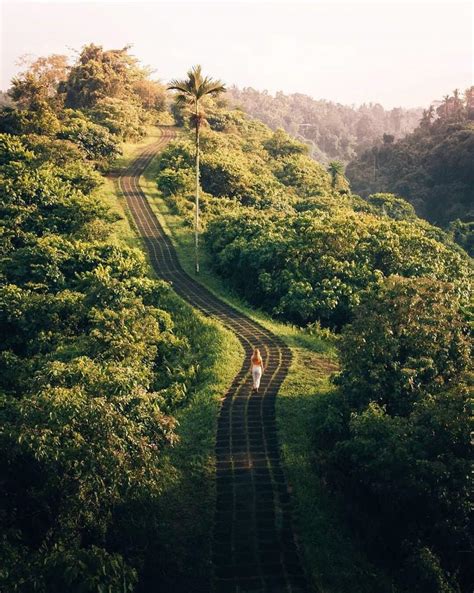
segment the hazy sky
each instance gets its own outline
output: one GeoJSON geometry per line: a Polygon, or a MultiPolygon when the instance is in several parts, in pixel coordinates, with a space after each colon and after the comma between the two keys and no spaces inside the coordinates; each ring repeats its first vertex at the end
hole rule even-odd
{"type": "Polygon", "coordinates": [[[462,89],[473,83],[473,3],[454,0],[447,2],[348,2],[321,0],[301,2],[232,2],[224,0],[212,3],[197,1],[114,2],[106,0],[91,2],[29,2],[1,0],[1,67],[0,88],[5,90],[18,68],[15,64],[21,54],[46,55],[50,53],[69,53],[87,43],[94,42],[113,49],[132,43],[134,54],[156,70],[157,77],[166,80],[183,76],[190,64],[201,63],[205,71],[229,84],[286,92],[299,92],[348,104],[375,101],[388,107],[425,105],[458,87],[462,89]]]}

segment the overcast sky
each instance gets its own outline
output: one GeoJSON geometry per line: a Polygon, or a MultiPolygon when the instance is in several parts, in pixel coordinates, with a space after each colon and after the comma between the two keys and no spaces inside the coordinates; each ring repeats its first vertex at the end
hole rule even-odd
{"type": "Polygon", "coordinates": [[[1,0],[1,66],[0,89],[7,89],[12,76],[18,71],[17,60],[23,54],[46,55],[52,53],[69,53],[92,41],[110,49],[132,44],[134,54],[156,70],[156,76],[164,80],[183,76],[190,65],[200,62],[206,72],[231,84],[275,91],[298,92],[347,104],[374,101],[387,107],[425,105],[456,88],[464,89],[473,83],[473,3],[454,0],[447,2],[349,2],[317,0],[302,2],[232,2],[224,0],[212,3],[197,1],[112,2],[107,0],[92,2],[30,2],[1,0]]]}

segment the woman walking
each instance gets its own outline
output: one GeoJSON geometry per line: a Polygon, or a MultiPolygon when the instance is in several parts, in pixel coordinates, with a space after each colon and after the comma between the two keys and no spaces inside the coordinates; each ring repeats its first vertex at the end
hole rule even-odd
{"type": "Polygon", "coordinates": [[[259,349],[255,348],[251,357],[251,370],[253,382],[253,389],[258,392],[262,375],[264,370],[263,360],[260,353],[259,349]]]}

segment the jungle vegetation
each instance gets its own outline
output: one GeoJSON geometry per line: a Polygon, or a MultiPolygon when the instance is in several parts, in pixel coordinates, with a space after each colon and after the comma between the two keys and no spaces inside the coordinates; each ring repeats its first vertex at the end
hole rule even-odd
{"type": "MultiPolygon", "coordinates": [[[[15,79],[0,112],[0,194],[1,198],[0,325],[3,338],[0,351],[0,558],[0,588],[10,593],[149,591],[151,586],[185,591],[205,582],[207,530],[179,533],[180,521],[209,519],[199,500],[209,501],[209,453],[217,404],[203,406],[191,427],[209,446],[176,465],[170,453],[177,444],[178,419],[203,387],[217,384],[214,376],[227,348],[221,330],[186,307],[165,283],[153,279],[141,250],[131,247],[118,229],[123,221],[104,191],[103,174],[115,166],[123,141],[144,138],[148,125],[166,119],[166,90],[131,56],[128,48],[109,51],[93,44],[84,47],[72,65],[61,56],[40,57],[15,79]],[[182,472],[208,480],[175,488],[168,485],[182,472]],[[174,505],[173,518],[165,512],[163,499],[174,505]]],[[[341,370],[324,396],[315,389],[311,447],[312,469],[328,493],[340,502],[342,514],[372,561],[389,574],[394,593],[469,593],[472,589],[472,535],[469,522],[470,321],[471,259],[448,233],[417,216],[414,206],[382,187],[354,194],[339,162],[353,153],[327,150],[332,162],[322,165],[309,156],[307,145],[228,106],[223,98],[206,96],[201,101],[199,181],[204,242],[216,274],[251,305],[307,331],[323,327],[338,345],[341,370]]],[[[156,168],[156,183],[168,205],[193,229],[196,175],[196,130],[188,105],[180,101],[171,108],[182,134],[161,153],[156,168]]],[[[447,121],[429,127],[455,126],[461,147],[470,123],[447,121]]]]}
{"type": "Polygon", "coordinates": [[[413,205],[418,215],[447,230],[459,244],[472,255],[474,251],[474,175],[473,171],[474,153],[474,86],[462,93],[458,90],[445,96],[443,100],[425,110],[418,127],[405,137],[396,141],[390,136],[381,138],[348,165],[346,173],[354,190],[364,196],[378,192],[391,192],[404,198],[413,205]]]}
{"type": "Polygon", "coordinates": [[[273,95],[265,91],[258,91],[249,87],[241,89],[234,86],[228,89],[228,98],[233,106],[240,108],[253,117],[261,121],[274,130],[281,128],[291,135],[307,143],[314,159],[325,163],[335,159],[345,163],[359,156],[381,138],[384,133],[391,135],[398,139],[403,137],[416,127],[422,115],[422,108],[405,109],[401,108],[385,109],[379,103],[371,103],[358,106],[349,106],[322,99],[318,100],[300,93],[286,94],[280,91],[273,95]]]}
{"type": "MultiPolygon", "coordinates": [[[[373,562],[391,576],[392,590],[402,593],[467,593],[474,582],[468,559],[472,545],[469,523],[469,428],[472,344],[469,333],[471,260],[449,234],[418,217],[412,205],[394,194],[379,191],[363,197],[353,193],[339,162],[324,166],[310,157],[306,146],[280,129],[274,131],[218,99],[205,102],[206,124],[201,130],[201,199],[205,243],[214,271],[247,302],[284,321],[304,327],[326,327],[336,332],[342,370],[334,375],[334,388],[320,398],[312,414],[314,470],[327,490],[339,499],[348,523],[373,562]]],[[[174,111],[177,123],[183,127],[183,136],[168,146],[159,157],[156,181],[169,206],[192,224],[194,148],[188,135],[189,113],[176,104],[174,111]]]]}
{"type": "Polygon", "coordinates": [[[107,50],[89,44],[71,67],[61,55],[37,59],[11,84],[10,100],[0,112],[0,196],[1,200],[0,279],[0,527],[0,589],[6,593],[81,593],[148,591],[152,585],[189,592],[190,580],[205,589],[208,576],[208,549],[201,542],[208,537],[212,510],[212,484],[209,478],[213,429],[223,377],[215,368],[227,357],[228,340],[214,322],[202,320],[172,292],[168,284],[152,278],[146,259],[113,196],[113,184],[103,178],[121,153],[122,141],[144,136],[147,125],[159,118],[165,104],[163,86],[150,80],[127,50],[107,50]],[[195,420],[192,430],[199,443],[185,434],[183,444],[191,459],[181,460],[179,435],[187,430],[189,411],[195,420]],[[186,510],[176,508],[176,498],[186,510]]]}

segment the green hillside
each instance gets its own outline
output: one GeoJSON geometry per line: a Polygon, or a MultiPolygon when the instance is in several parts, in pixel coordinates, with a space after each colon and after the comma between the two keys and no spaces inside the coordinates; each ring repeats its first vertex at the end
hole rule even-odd
{"type": "Polygon", "coordinates": [[[319,161],[328,162],[334,158],[346,162],[359,156],[381,138],[384,133],[393,135],[397,138],[402,138],[416,127],[421,117],[422,109],[418,108],[406,109],[398,107],[389,110],[377,103],[364,104],[356,107],[321,99],[318,100],[301,93],[286,94],[280,91],[273,95],[265,91],[258,91],[252,88],[239,88],[235,87],[229,88],[228,97],[233,105],[241,108],[253,117],[263,122],[274,130],[281,128],[293,136],[300,138],[310,146],[311,156],[319,161]]]}
{"type": "MultiPolygon", "coordinates": [[[[235,337],[212,320],[205,319],[175,295],[167,284],[154,278],[145,257],[143,245],[129,224],[117,186],[99,173],[109,168],[122,151],[121,166],[133,161],[133,145],[121,141],[149,134],[146,124],[160,116],[160,109],[140,107],[132,90],[123,98],[101,99],[81,110],[64,107],[61,95],[46,96],[44,69],[38,74],[34,69],[15,85],[16,108],[4,109],[1,118],[0,153],[1,238],[0,377],[1,468],[0,521],[0,590],[6,592],[145,591],[155,582],[187,592],[191,583],[209,587],[209,547],[201,544],[210,540],[215,494],[212,480],[215,425],[219,398],[239,368],[240,346],[235,337]],[[110,109],[106,117],[94,109],[105,101],[110,109]]],[[[107,59],[107,53],[91,45],[83,55],[94,49],[96,60],[107,59]]],[[[130,63],[126,53],[118,52],[118,59],[130,63]]],[[[46,73],[56,65],[46,64],[46,73]]]]}
{"type": "MultiPolygon", "coordinates": [[[[323,166],[308,157],[305,147],[280,130],[273,132],[261,123],[250,119],[241,112],[209,104],[207,118],[209,126],[202,130],[201,159],[202,211],[205,243],[212,256],[212,266],[234,289],[251,303],[282,319],[302,325],[317,322],[338,329],[351,319],[353,310],[360,300],[362,292],[389,275],[409,277],[427,277],[456,284],[460,290],[468,275],[469,259],[452,241],[447,234],[416,216],[410,205],[390,194],[376,194],[364,199],[350,193],[343,174],[330,175],[323,166]]],[[[193,197],[193,145],[191,139],[183,138],[169,145],[160,156],[157,184],[172,208],[192,220],[193,197]]]]}
{"type": "MultiPolygon", "coordinates": [[[[305,385],[300,404],[307,418],[299,417],[302,441],[312,448],[312,468],[306,471],[306,481],[315,476],[325,485],[323,491],[337,497],[341,511],[363,551],[378,568],[388,573],[389,585],[381,575],[363,578],[355,590],[366,591],[389,587],[393,591],[422,593],[468,591],[472,578],[463,550],[469,549],[468,502],[469,418],[465,412],[469,399],[470,344],[467,331],[471,271],[469,258],[445,232],[417,217],[411,205],[389,193],[372,194],[365,199],[352,194],[342,174],[331,174],[307,155],[305,147],[280,130],[274,132],[239,111],[228,110],[222,103],[208,101],[205,111],[209,127],[201,129],[201,176],[204,237],[209,265],[235,293],[279,319],[319,331],[325,325],[339,332],[342,372],[335,379],[336,387],[325,394],[315,376],[313,389],[305,385]]],[[[170,211],[183,218],[191,233],[193,217],[193,141],[186,129],[187,116],[177,107],[177,122],[184,124],[183,137],[167,146],[157,161],[156,181],[170,211]]],[[[345,592],[349,582],[329,570],[319,583],[345,592]]],[[[312,496],[301,483],[294,494],[309,513],[312,496]]],[[[314,545],[314,531],[305,532],[307,546],[314,545]]],[[[299,438],[293,426],[285,438],[299,438]]],[[[313,497],[321,486],[313,482],[313,497]]],[[[311,568],[317,572],[318,555],[311,568]]]]}
{"type": "MultiPolygon", "coordinates": [[[[195,68],[171,87],[189,89],[194,102],[167,91],[126,49],[108,50],[90,43],[68,64],[62,55],[36,59],[14,81],[0,112],[0,332],[0,591],[7,593],[130,593],[211,591],[216,560],[211,553],[216,507],[216,444],[220,404],[232,382],[249,388],[237,403],[246,420],[233,426],[236,447],[265,442],[255,455],[278,458],[278,478],[263,483],[264,522],[275,524],[294,517],[296,526],[276,525],[292,542],[293,566],[303,561],[305,589],[340,593],[470,593],[473,584],[469,494],[472,385],[472,260],[452,238],[466,230],[460,223],[447,232],[418,217],[413,205],[382,187],[351,188],[338,161],[324,166],[309,156],[307,147],[280,129],[273,130],[226,103],[223,86],[195,68]],[[162,224],[188,277],[178,297],[171,285],[156,278],[164,258],[147,259],[146,245],[161,238],[135,228],[126,204],[139,199],[162,224]],[[245,351],[264,339],[283,356],[270,362],[281,376],[266,407],[252,392],[245,351]],[[195,282],[204,285],[222,304],[220,322],[199,313],[193,306],[195,282]],[[116,178],[139,167],[144,177],[127,195],[116,178]],[[201,218],[195,229],[196,157],[200,157],[201,218]],[[223,326],[231,320],[255,332],[241,341],[223,326]],[[201,271],[194,275],[194,229],[199,230],[201,271]],[[271,516],[276,495],[284,501],[279,516],[271,516]],[[167,133],[176,139],[153,152],[167,133]],[[249,420],[257,425],[250,444],[249,420]]],[[[430,179],[445,178],[458,212],[468,200],[470,112],[464,104],[457,120],[432,122],[427,112],[423,129],[385,149],[388,163],[401,145],[413,149],[413,163],[425,159],[428,135],[434,142],[430,179]]],[[[237,471],[223,476],[236,504],[218,509],[228,520],[224,535],[233,530],[237,515],[237,471]]],[[[256,481],[250,453],[247,460],[223,460],[256,481]]],[[[277,571],[286,570],[278,547],[277,571]]],[[[400,168],[413,178],[408,160],[400,168]]],[[[258,549],[260,559],[274,554],[258,549]]]]}
{"type": "Polygon", "coordinates": [[[452,95],[447,95],[441,105],[435,110],[433,106],[426,110],[419,126],[404,138],[394,142],[392,137],[386,137],[382,145],[379,141],[347,166],[347,173],[354,191],[364,196],[377,192],[391,192],[409,201],[414,207],[417,213],[434,224],[446,228],[458,243],[472,255],[474,248],[473,230],[474,178],[473,174],[474,150],[474,86],[467,90],[462,98],[458,90],[452,95]]]}

